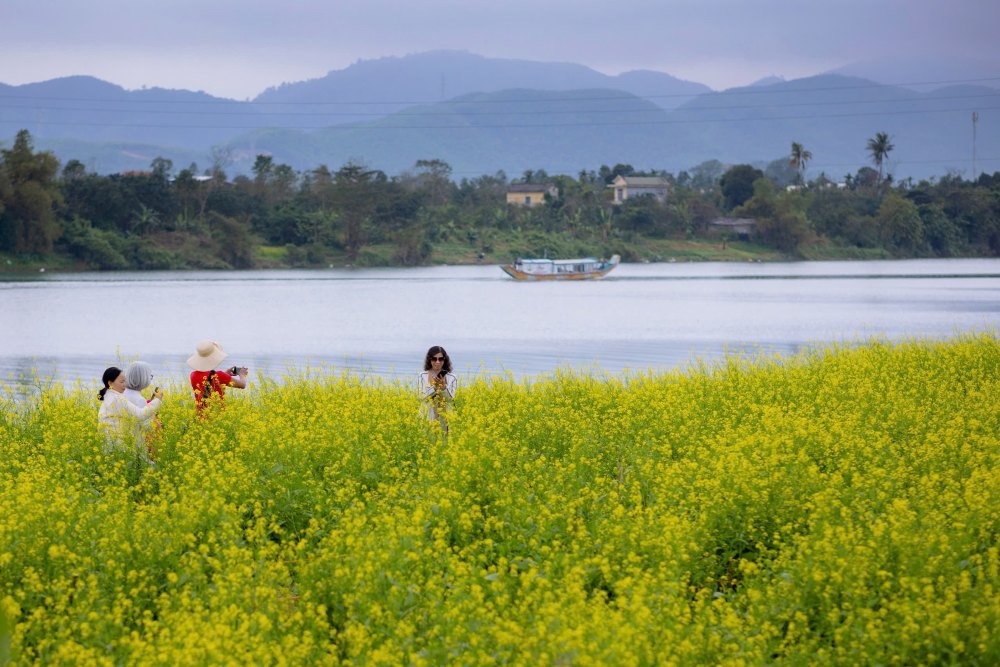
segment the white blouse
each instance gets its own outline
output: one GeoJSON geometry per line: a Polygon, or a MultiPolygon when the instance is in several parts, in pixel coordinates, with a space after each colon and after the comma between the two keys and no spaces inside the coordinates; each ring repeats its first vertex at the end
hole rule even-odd
{"type": "Polygon", "coordinates": [[[146,423],[155,416],[161,404],[161,398],[156,398],[141,407],[131,402],[123,394],[109,388],[101,404],[98,415],[98,427],[105,435],[107,450],[114,449],[124,450],[126,446],[133,446],[141,453],[145,453],[144,434],[146,423]]]}
{"type": "Polygon", "coordinates": [[[446,407],[454,400],[457,389],[458,380],[456,376],[450,373],[445,374],[445,385],[442,390],[434,386],[431,382],[429,371],[423,371],[418,378],[418,391],[425,408],[425,413],[428,418],[433,420],[439,417],[437,406],[446,407]]]}

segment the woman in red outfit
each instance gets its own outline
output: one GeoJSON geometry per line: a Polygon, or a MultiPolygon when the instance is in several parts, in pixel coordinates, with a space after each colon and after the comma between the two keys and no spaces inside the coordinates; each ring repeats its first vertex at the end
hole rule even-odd
{"type": "Polygon", "coordinates": [[[228,355],[216,341],[204,340],[197,344],[195,354],[188,358],[187,363],[193,370],[190,379],[198,411],[202,411],[207,404],[214,400],[221,404],[227,387],[246,388],[248,369],[244,367],[233,367],[226,370],[214,370],[228,355]]]}

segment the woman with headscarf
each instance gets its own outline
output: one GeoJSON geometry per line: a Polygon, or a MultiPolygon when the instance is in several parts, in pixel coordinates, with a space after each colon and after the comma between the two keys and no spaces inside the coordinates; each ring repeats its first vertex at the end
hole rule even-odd
{"type": "MultiPolygon", "coordinates": [[[[151,384],[153,377],[152,369],[148,363],[141,361],[134,361],[124,370],[125,382],[125,390],[123,394],[128,401],[139,408],[144,408],[153,399],[147,400],[141,392],[151,384]]],[[[150,461],[155,461],[155,442],[156,434],[161,430],[162,426],[158,415],[153,418],[141,423],[147,454],[150,461]]]]}

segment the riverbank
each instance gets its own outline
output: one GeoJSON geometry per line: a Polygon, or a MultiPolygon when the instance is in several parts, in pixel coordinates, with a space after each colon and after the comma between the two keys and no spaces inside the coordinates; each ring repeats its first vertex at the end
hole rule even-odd
{"type": "MultiPolygon", "coordinates": [[[[544,249],[538,253],[553,257],[609,256],[616,253],[623,257],[623,263],[680,262],[776,262],[794,260],[834,260],[889,259],[883,250],[839,247],[816,247],[803,255],[791,256],[751,242],[654,239],[637,244],[629,243],[608,244],[601,246],[566,242],[553,238],[551,243],[535,244],[544,249]]],[[[401,267],[413,265],[400,263],[397,258],[398,245],[384,243],[368,245],[351,261],[343,251],[327,250],[321,260],[289,246],[258,246],[254,253],[256,269],[380,267],[401,267]]],[[[510,262],[513,258],[535,256],[522,241],[499,242],[484,251],[459,243],[437,243],[421,266],[451,265],[456,266],[501,264],[510,262]]],[[[34,274],[39,273],[93,271],[92,267],[63,255],[27,256],[0,253],[0,274],[34,274]]],[[[205,267],[189,267],[187,270],[205,267]]]]}

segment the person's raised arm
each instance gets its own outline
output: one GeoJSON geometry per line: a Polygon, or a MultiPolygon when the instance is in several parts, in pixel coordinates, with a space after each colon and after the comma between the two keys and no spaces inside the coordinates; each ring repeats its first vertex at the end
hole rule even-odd
{"type": "Polygon", "coordinates": [[[237,375],[231,376],[231,383],[233,387],[244,389],[247,387],[247,383],[248,367],[239,367],[237,375]]]}
{"type": "Polygon", "coordinates": [[[163,393],[161,389],[157,388],[154,393],[153,398],[150,402],[141,407],[132,403],[123,397],[118,404],[123,407],[132,417],[140,421],[147,421],[154,417],[162,402],[162,397],[163,393]]]}

